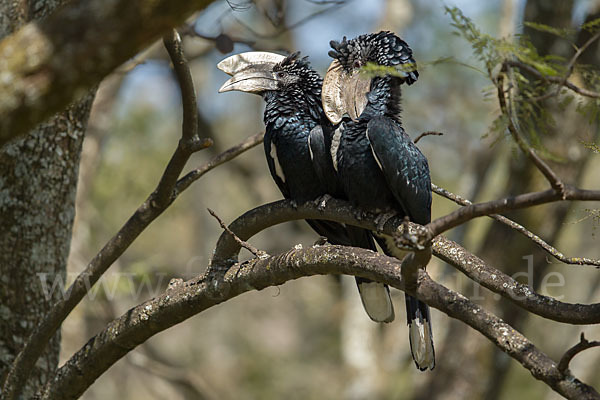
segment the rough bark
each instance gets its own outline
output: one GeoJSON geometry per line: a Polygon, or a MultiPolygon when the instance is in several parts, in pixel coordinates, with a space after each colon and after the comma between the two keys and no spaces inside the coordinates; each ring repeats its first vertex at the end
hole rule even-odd
{"type": "MultiPolygon", "coordinates": [[[[32,330],[55,302],[62,296],[60,290],[50,291],[53,283],[64,283],[67,260],[70,244],[79,161],[85,126],[94,94],[88,94],[78,103],[35,128],[19,139],[7,144],[0,149],[0,383],[4,381],[8,369],[32,330]]],[[[0,2],[0,36],[8,35],[31,18],[41,18],[66,1],[22,1],[0,2]]],[[[24,398],[30,398],[40,385],[44,384],[57,367],[60,337],[58,332],[51,340],[39,361],[32,370],[31,379],[24,388],[24,398]]]]}
{"type": "MultiPolygon", "coordinates": [[[[85,100],[37,128],[20,140],[5,146],[0,153],[0,194],[0,288],[0,319],[0,349],[2,381],[8,367],[20,350],[30,333],[55,302],[61,298],[61,290],[50,290],[55,283],[64,284],[66,265],[70,244],[79,161],[85,124],[93,96],[89,95],[85,100]]],[[[55,334],[34,369],[28,388],[44,383],[57,366],[60,334],[55,334]]],[[[32,393],[25,388],[25,396],[32,393]]]]}
{"type": "Polygon", "coordinates": [[[166,33],[169,29],[182,23],[190,14],[207,6],[212,0],[175,1],[171,0],[152,1],[135,0],[74,0],[61,10],[38,23],[26,25],[0,43],[0,93],[0,145],[31,128],[54,113],[63,109],[70,103],[78,99],[117,67],[166,33]]]}

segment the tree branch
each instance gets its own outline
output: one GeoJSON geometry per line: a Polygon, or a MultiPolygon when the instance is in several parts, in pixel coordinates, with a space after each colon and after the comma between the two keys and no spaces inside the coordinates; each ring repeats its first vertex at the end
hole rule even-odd
{"type": "MultiPolygon", "coordinates": [[[[567,257],[561,252],[546,242],[535,234],[516,222],[499,214],[490,214],[489,217],[508,226],[527,237],[544,250],[558,260],[566,264],[581,265],[588,265],[600,267],[600,260],[582,257],[567,257]]],[[[471,201],[453,193],[434,184],[432,184],[432,190],[437,194],[463,206],[472,205],[471,201]]]]}
{"type": "Polygon", "coordinates": [[[180,87],[183,112],[182,133],[176,149],[171,158],[157,186],[152,206],[158,208],[164,208],[171,203],[177,181],[190,156],[195,152],[213,145],[212,139],[200,139],[198,135],[198,113],[195,90],[191,73],[182,48],[181,38],[174,28],[163,40],[172,62],[176,77],[180,87]]]}
{"type": "Polygon", "coordinates": [[[427,225],[430,232],[430,238],[471,220],[478,217],[510,211],[563,200],[592,201],[600,201],[600,190],[589,190],[581,189],[565,184],[564,199],[562,195],[553,189],[536,192],[531,192],[487,202],[474,204],[462,207],[455,211],[445,216],[438,218],[427,225]]]}
{"type": "Polygon", "coordinates": [[[538,294],[528,285],[523,284],[490,265],[478,257],[472,254],[458,244],[440,235],[433,240],[432,249],[435,256],[456,268],[474,281],[507,299],[523,309],[547,319],[570,324],[600,324],[600,303],[589,304],[574,304],[561,302],[551,297],[538,294]]]}
{"type": "Polygon", "coordinates": [[[16,358],[5,382],[3,392],[7,400],[12,398],[12,394],[25,381],[27,373],[35,363],[37,359],[54,333],[68,315],[83,298],[88,291],[114,262],[149,225],[170,206],[177,197],[195,181],[211,170],[232,159],[262,142],[263,133],[259,133],[218,155],[204,165],[191,171],[178,181],[173,192],[170,202],[162,207],[154,207],[156,189],[140,206],[121,228],[103,247],[100,251],[90,262],[85,269],[75,280],[69,288],[64,299],[56,303],[40,324],[33,331],[22,350],[16,358]]]}
{"type": "MultiPolygon", "coordinates": [[[[438,236],[433,239],[431,249],[435,256],[450,264],[476,282],[506,298],[520,307],[545,318],[560,322],[576,324],[593,324],[600,323],[600,304],[573,304],[561,302],[553,298],[536,293],[531,287],[524,285],[470,253],[466,249],[442,236],[438,236]]],[[[324,208],[309,202],[295,208],[286,200],[267,204],[248,211],[230,224],[229,229],[245,240],[247,240],[259,232],[272,226],[286,221],[302,219],[325,219],[372,230],[376,230],[375,216],[371,215],[359,220],[354,217],[358,211],[342,200],[330,199],[324,208]]],[[[220,277],[236,262],[240,248],[239,243],[228,234],[224,232],[218,241],[207,275],[214,279],[220,277]]],[[[416,269],[425,267],[431,251],[427,248],[415,253],[418,257],[406,257],[403,262],[410,272],[416,274],[416,269]]],[[[402,237],[407,230],[402,218],[394,217],[387,222],[382,233],[402,237]]],[[[411,235],[419,236],[424,227],[410,223],[409,228],[411,235]]],[[[411,282],[415,280],[404,276],[405,282],[411,282]]]]}
{"type": "MultiPolygon", "coordinates": [[[[143,303],[112,322],[101,332],[93,338],[64,365],[60,368],[55,378],[48,383],[42,394],[43,399],[65,398],[70,399],[78,397],[108,368],[132,349],[152,336],[204,310],[250,290],[259,290],[305,276],[334,273],[359,276],[377,281],[404,290],[399,261],[395,259],[368,250],[338,246],[318,246],[304,249],[294,249],[282,254],[264,259],[256,259],[240,264],[236,264],[217,281],[196,278],[186,282],[159,297],[143,303]]],[[[420,270],[416,290],[408,292],[452,317],[459,319],[480,332],[530,371],[536,377],[567,398],[590,399],[600,399],[600,395],[591,387],[558,371],[557,364],[519,333],[500,319],[462,296],[433,281],[424,271],[420,270]]]]}
{"type": "Polygon", "coordinates": [[[264,258],[270,256],[264,251],[260,250],[249,243],[240,239],[234,232],[229,229],[217,214],[212,210],[208,207],[208,212],[217,220],[222,229],[223,229],[242,247],[246,249],[253,254],[256,258],[264,258]]]}
{"type": "Polygon", "coordinates": [[[213,0],[193,0],[185,1],[159,0],[150,2],[142,0],[75,0],[54,14],[43,20],[29,23],[13,34],[0,42],[0,76],[4,77],[0,82],[0,146],[9,140],[29,130],[55,113],[63,109],[98,83],[113,70],[156,40],[174,26],[179,26],[191,13],[205,8],[213,0]]]}
{"type": "Polygon", "coordinates": [[[586,339],[583,332],[582,332],[580,336],[580,342],[565,352],[558,365],[558,369],[562,374],[568,373],[568,367],[571,360],[579,353],[585,350],[595,347],[600,347],[600,341],[593,341],[591,342],[586,339]]]}
{"type": "Polygon", "coordinates": [[[431,131],[427,131],[422,133],[413,141],[415,144],[419,141],[424,137],[429,136],[441,136],[444,134],[441,132],[431,131]]]}
{"type": "MultiPolygon", "coordinates": [[[[556,174],[545,161],[540,158],[536,153],[533,148],[526,143],[525,139],[521,136],[517,127],[513,121],[512,113],[507,104],[505,96],[504,81],[504,77],[508,71],[506,64],[504,64],[496,79],[497,96],[502,114],[506,116],[508,121],[508,129],[515,142],[516,142],[521,149],[546,178],[549,182],[552,188],[561,194],[562,201],[565,199],[565,186],[561,179],[556,174]]],[[[510,96],[511,89],[507,89],[510,96]]]]}
{"type": "Polygon", "coordinates": [[[583,88],[581,88],[568,80],[564,80],[564,77],[554,76],[549,76],[545,75],[540,72],[535,68],[529,65],[519,61],[511,60],[505,60],[504,65],[515,67],[522,69],[533,75],[539,79],[549,82],[561,85],[585,97],[596,98],[600,98],[600,93],[596,92],[583,88]]]}

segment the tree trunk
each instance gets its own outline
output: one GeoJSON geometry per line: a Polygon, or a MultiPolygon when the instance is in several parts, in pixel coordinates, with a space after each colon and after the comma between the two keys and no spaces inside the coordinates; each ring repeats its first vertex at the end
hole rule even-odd
{"type": "MultiPolygon", "coordinates": [[[[71,238],[79,160],[86,123],[94,94],[89,94],[82,100],[20,138],[0,148],[0,387],[11,364],[31,332],[62,293],[59,287],[63,287],[71,238]]],[[[8,2],[4,0],[0,2],[0,38],[10,34],[29,20],[43,17],[67,1],[25,0],[8,2]]],[[[56,333],[31,373],[31,378],[23,393],[24,398],[31,398],[39,386],[47,381],[57,367],[59,352],[60,333],[56,333]]]]}

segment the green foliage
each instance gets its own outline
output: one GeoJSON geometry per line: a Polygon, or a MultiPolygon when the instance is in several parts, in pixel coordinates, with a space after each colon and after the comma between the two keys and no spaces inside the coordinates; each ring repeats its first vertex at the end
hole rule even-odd
{"type": "MultiPolygon", "coordinates": [[[[552,153],[545,148],[542,136],[556,128],[555,113],[574,109],[587,118],[589,123],[597,122],[600,117],[600,104],[598,100],[575,96],[561,84],[572,75],[574,71],[580,74],[587,86],[593,90],[600,88],[600,75],[596,66],[580,66],[557,55],[541,55],[526,36],[520,35],[514,39],[508,38],[497,39],[483,32],[456,7],[445,7],[446,12],[452,20],[451,24],[456,30],[456,34],[462,37],[471,44],[475,56],[484,66],[493,88],[484,92],[484,98],[498,97],[498,86],[501,82],[508,104],[507,116],[500,115],[492,124],[489,131],[485,136],[496,136],[494,143],[506,136],[509,120],[530,145],[538,150],[543,157],[561,162],[562,157],[552,153]],[[537,71],[539,75],[532,73],[527,68],[537,71]],[[574,69],[568,70],[571,63],[574,69]],[[503,76],[502,82],[497,78],[503,76]]],[[[525,22],[527,26],[538,31],[549,33],[572,42],[577,32],[572,29],[558,28],[539,23],[525,22]]],[[[583,29],[593,32],[600,30],[600,18],[582,25],[583,29]]]]}
{"type": "Polygon", "coordinates": [[[600,154],[600,145],[599,147],[596,143],[590,142],[581,141],[582,145],[586,148],[597,154],[600,154]]]}
{"type": "Polygon", "coordinates": [[[581,27],[581,29],[585,30],[591,33],[595,33],[599,31],[600,31],[600,18],[598,18],[583,24],[581,27]]]}
{"type": "Polygon", "coordinates": [[[545,24],[526,21],[525,20],[524,25],[528,27],[541,32],[545,32],[565,39],[572,39],[576,35],[577,31],[571,28],[559,28],[550,26],[545,24]]]}
{"type": "Polygon", "coordinates": [[[390,75],[405,78],[408,72],[416,71],[416,65],[411,63],[407,63],[402,65],[390,66],[385,66],[379,65],[375,63],[369,62],[361,68],[360,72],[370,77],[390,75]]]}

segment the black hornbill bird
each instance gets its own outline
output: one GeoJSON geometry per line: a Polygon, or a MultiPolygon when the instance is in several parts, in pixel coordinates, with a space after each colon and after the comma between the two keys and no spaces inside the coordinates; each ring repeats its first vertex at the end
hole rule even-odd
{"type": "MultiPolygon", "coordinates": [[[[266,103],[264,118],[266,129],[264,141],[265,152],[271,174],[283,195],[298,204],[308,201],[323,199],[325,195],[343,199],[343,192],[333,166],[330,149],[334,128],[324,113],[321,102],[322,78],[310,66],[306,59],[295,53],[286,57],[269,52],[249,52],[232,56],[220,62],[218,68],[232,76],[218,91],[223,92],[237,90],[261,95],[266,103]]],[[[306,220],[319,235],[326,237],[333,244],[361,247],[376,251],[376,246],[370,231],[323,220],[306,220]]],[[[377,322],[391,322],[394,318],[394,313],[388,289],[381,284],[357,278],[363,306],[371,319],[377,322]]]]}
{"type": "MultiPolygon", "coordinates": [[[[329,55],[334,58],[324,79],[323,94],[323,106],[326,114],[333,124],[341,123],[332,140],[332,159],[345,195],[357,206],[386,216],[392,214],[409,217],[412,222],[423,224],[430,222],[432,196],[428,161],[405,132],[401,124],[400,87],[404,82],[409,85],[417,81],[418,75],[410,46],[390,31],[374,34],[365,34],[351,40],[332,41],[329,55]],[[398,74],[366,78],[358,70],[367,63],[397,68],[398,74]]],[[[435,361],[429,306],[407,294],[406,303],[411,351],[414,360],[419,370],[434,369],[435,361]]],[[[392,237],[376,234],[377,240],[386,254],[400,259],[406,254],[396,247],[392,237]]]]}

